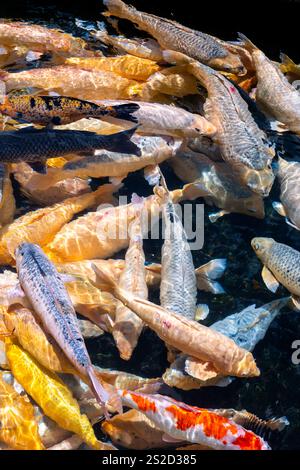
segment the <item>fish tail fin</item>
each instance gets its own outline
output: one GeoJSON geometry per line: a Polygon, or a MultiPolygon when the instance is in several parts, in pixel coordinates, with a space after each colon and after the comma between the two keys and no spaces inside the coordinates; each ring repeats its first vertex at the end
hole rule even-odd
{"type": "Polygon", "coordinates": [[[132,115],[140,109],[139,105],[135,103],[127,103],[129,104],[124,104],[112,106],[111,109],[110,115],[118,119],[125,120],[135,123],[138,123],[138,118],[132,115]]]}
{"type": "Polygon", "coordinates": [[[97,266],[93,263],[92,264],[92,268],[93,270],[96,274],[97,278],[101,281],[101,285],[104,284],[104,290],[106,290],[111,293],[115,295],[119,288],[118,283],[114,276],[110,271],[103,267],[97,266]]]}
{"type": "Polygon", "coordinates": [[[88,376],[90,380],[92,389],[97,400],[100,405],[104,407],[104,412],[107,417],[108,415],[108,406],[115,411],[122,412],[122,407],[120,398],[116,391],[107,391],[102,384],[100,377],[96,373],[94,367],[90,365],[87,370],[88,376]]]}
{"type": "Polygon", "coordinates": [[[264,420],[249,412],[243,410],[235,412],[235,413],[232,419],[240,425],[246,429],[250,430],[258,435],[263,438],[269,437],[274,431],[281,432],[285,427],[289,425],[289,422],[285,416],[278,418],[273,418],[266,420],[264,420]]]}
{"type": "Polygon", "coordinates": [[[135,155],[137,156],[141,156],[141,151],[137,145],[130,140],[133,135],[139,126],[136,126],[130,129],[105,136],[103,135],[98,135],[100,141],[103,148],[109,151],[135,155]]]}
{"type": "Polygon", "coordinates": [[[283,65],[287,67],[288,69],[291,65],[292,67],[296,64],[295,63],[289,56],[284,53],[281,52],[280,55],[280,59],[283,65]]]}
{"type": "Polygon", "coordinates": [[[195,270],[197,282],[197,289],[211,292],[215,294],[221,294],[225,292],[223,288],[220,283],[215,280],[223,276],[227,266],[227,259],[215,259],[200,267],[195,270]]]}
{"type": "Polygon", "coordinates": [[[247,36],[242,33],[238,32],[238,37],[240,41],[240,44],[244,47],[250,52],[252,52],[258,50],[257,46],[255,46],[253,42],[247,38],[247,36]]]}

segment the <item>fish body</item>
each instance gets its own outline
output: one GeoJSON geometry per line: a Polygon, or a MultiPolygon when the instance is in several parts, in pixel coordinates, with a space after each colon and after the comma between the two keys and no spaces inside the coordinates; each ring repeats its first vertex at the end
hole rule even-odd
{"type": "Polygon", "coordinates": [[[0,162],[16,163],[24,161],[31,162],[46,161],[48,158],[61,156],[73,153],[88,153],[93,152],[97,149],[105,148],[114,151],[121,151],[125,153],[132,153],[139,156],[139,149],[129,140],[136,129],[125,131],[109,136],[103,136],[85,131],[61,131],[50,129],[46,129],[38,130],[31,127],[15,131],[3,131],[0,135],[0,162]]]}
{"type": "MultiPolygon", "coordinates": [[[[55,262],[62,262],[78,261],[99,258],[109,258],[114,254],[128,247],[129,241],[128,227],[136,216],[137,204],[133,203],[116,207],[106,208],[102,208],[96,212],[91,212],[66,225],[49,244],[46,248],[47,255],[55,262]]],[[[161,209],[165,199],[165,192],[160,188],[157,193],[149,197],[144,200],[144,209],[154,224],[159,218],[161,209]]]]}
{"type": "Polygon", "coordinates": [[[296,88],[291,85],[281,71],[279,66],[267,58],[264,53],[251,43],[243,34],[239,36],[244,42],[245,46],[251,51],[256,70],[257,78],[256,99],[258,104],[274,118],[286,125],[292,131],[296,133],[300,133],[300,95],[296,88]]]}
{"type": "Polygon", "coordinates": [[[20,185],[20,190],[24,196],[32,202],[40,206],[47,206],[59,203],[69,198],[79,196],[91,192],[91,189],[88,180],[83,179],[76,177],[63,180],[53,184],[44,189],[42,185],[39,181],[43,182],[43,175],[36,172],[26,162],[12,165],[13,167],[12,172],[16,180],[20,185]]]}
{"type": "Polygon", "coordinates": [[[163,208],[162,214],[165,232],[161,255],[161,261],[162,267],[161,271],[160,302],[161,306],[166,309],[182,315],[190,319],[194,319],[196,312],[197,289],[195,269],[192,256],[185,231],[175,206],[170,198],[163,208]]]}
{"type": "MultiPolygon", "coordinates": [[[[138,131],[148,134],[152,134],[169,135],[175,137],[186,137],[195,138],[200,135],[211,136],[215,134],[215,127],[200,115],[191,113],[181,108],[153,102],[153,103],[139,101],[137,102],[139,109],[133,113],[139,124],[138,131]]],[[[115,101],[101,100],[99,103],[104,105],[111,106],[126,104],[126,101],[115,101]]],[[[103,120],[110,121],[110,117],[106,116],[103,120]]]]}
{"type": "Polygon", "coordinates": [[[252,354],[239,347],[229,338],[213,330],[174,312],[169,311],[148,301],[140,299],[121,289],[111,275],[107,272],[95,266],[95,271],[102,280],[106,282],[113,294],[140,317],[152,330],[154,330],[163,341],[181,351],[194,357],[212,362],[217,370],[222,371],[227,375],[246,376],[252,376],[259,375],[259,371],[253,358],[252,354]]]}
{"type": "Polygon", "coordinates": [[[20,284],[26,295],[42,322],[47,331],[51,334],[76,369],[85,376],[89,378],[93,389],[98,400],[103,404],[108,400],[108,395],[95,377],[90,359],[80,330],[75,311],[64,285],[56,269],[44,254],[39,246],[28,243],[24,243],[19,245],[16,251],[16,263],[20,284]]]}
{"type": "Polygon", "coordinates": [[[208,67],[181,54],[167,51],[164,54],[167,60],[174,62],[185,62],[187,65],[187,70],[195,76],[201,82],[208,92],[208,97],[204,105],[205,117],[216,127],[215,142],[219,145],[223,159],[232,165],[243,165],[255,170],[264,170],[271,162],[274,152],[265,144],[266,136],[259,128],[255,122],[249,110],[246,102],[244,101],[235,85],[218,72],[208,67]]]}
{"type": "Polygon", "coordinates": [[[246,186],[242,182],[239,177],[226,162],[214,162],[204,155],[190,150],[182,150],[170,162],[177,176],[189,184],[185,185],[177,194],[181,194],[181,200],[192,200],[202,196],[208,204],[217,206],[229,213],[240,213],[261,219],[264,218],[264,204],[262,196],[254,193],[246,186]]]}
{"type": "MultiPolygon", "coordinates": [[[[258,308],[254,305],[250,306],[239,312],[228,316],[209,327],[233,340],[238,346],[250,351],[253,351],[257,343],[263,339],[271,323],[288,303],[289,298],[283,298],[270,303],[258,308]]],[[[211,364],[202,362],[184,354],[179,354],[166,371],[163,376],[164,382],[170,386],[185,390],[199,389],[205,386],[227,386],[233,379],[227,380],[223,375],[217,372],[211,364]]]]}
{"type": "Polygon", "coordinates": [[[7,93],[13,90],[18,90],[26,88],[37,90],[41,93],[45,94],[50,91],[65,96],[86,100],[117,99],[135,99],[140,95],[144,86],[143,82],[127,79],[112,72],[83,70],[71,66],[63,65],[58,66],[30,69],[15,73],[14,72],[0,71],[0,77],[5,84],[7,93]]]}
{"type": "Polygon", "coordinates": [[[104,185],[99,187],[96,191],[76,197],[70,198],[60,203],[45,208],[41,208],[27,213],[16,219],[10,224],[3,227],[0,231],[0,264],[14,264],[15,256],[15,250],[20,243],[25,241],[35,243],[41,246],[46,245],[51,242],[58,231],[67,223],[72,219],[74,215],[87,209],[100,204],[112,202],[112,195],[119,187],[110,185],[104,185]]]}
{"type": "Polygon", "coordinates": [[[91,102],[64,96],[49,96],[17,95],[9,97],[6,96],[0,106],[0,113],[10,116],[11,118],[45,126],[54,125],[67,124],[85,117],[101,118],[108,115],[137,123],[137,119],[132,116],[132,113],[138,110],[138,104],[133,104],[129,103],[124,105],[108,106],[97,104],[91,102]]]}
{"type": "Polygon", "coordinates": [[[152,35],[158,42],[163,49],[171,49],[185,54],[193,58],[209,65],[223,70],[240,73],[245,73],[244,67],[238,55],[232,53],[221,44],[212,36],[185,27],[176,22],[136,10],[134,7],[127,5],[121,0],[104,0],[104,4],[112,15],[129,20],[138,25],[138,27],[152,35]]]}
{"type": "Polygon", "coordinates": [[[5,378],[6,372],[0,372],[0,440],[8,445],[13,449],[20,450],[44,450],[38,431],[38,424],[34,414],[34,409],[32,404],[26,394],[21,395],[15,391],[11,384],[7,383],[5,378]]]}
{"type": "Polygon", "coordinates": [[[44,189],[60,181],[76,177],[84,178],[85,179],[91,177],[95,178],[106,177],[117,178],[118,181],[123,179],[130,173],[152,165],[157,165],[168,159],[173,157],[182,144],[182,139],[165,136],[149,136],[137,135],[132,138],[132,143],[138,150],[139,156],[133,154],[126,154],[121,152],[101,151],[96,150],[93,155],[82,157],[76,157],[66,162],[61,169],[53,168],[47,170],[47,175],[33,175],[31,182],[32,187],[44,189]]]}
{"type": "Polygon", "coordinates": [[[232,420],[221,416],[209,410],[187,405],[162,395],[147,395],[124,390],[122,393],[122,401],[124,405],[137,410],[143,413],[161,430],[167,435],[179,441],[184,441],[206,445],[211,448],[221,450],[270,450],[269,446],[263,439],[239,425],[232,420]]]}
{"type": "Polygon", "coordinates": [[[46,53],[47,52],[52,52],[60,54],[88,54],[88,50],[85,50],[86,44],[82,39],[73,37],[73,36],[54,29],[50,29],[40,25],[31,24],[23,22],[10,22],[0,21],[0,44],[8,46],[25,46],[29,49],[38,52],[46,53]]]}
{"type": "Polygon", "coordinates": [[[145,59],[151,60],[157,62],[163,61],[162,51],[158,43],[154,39],[150,38],[127,38],[124,36],[115,36],[109,35],[106,31],[102,30],[98,30],[93,33],[93,36],[102,42],[106,45],[111,46],[121,52],[145,59]]]}
{"type": "MultiPolygon", "coordinates": [[[[122,288],[144,299],[148,299],[148,290],[146,282],[145,257],[143,249],[142,217],[143,205],[141,202],[141,210],[131,224],[129,228],[129,246],[125,258],[125,267],[119,278],[119,283],[122,288]]],[[[121,302],[117,302],[115,317],[112,334],[122,359],[129,360],[136,346],[143,327],[143,323],[141,319],[121,302]]]]}
{"type": "Polygon", "coordinates": [[[278,167],[277,176],[279,180],[280,184],[280,199],[284,209],[284,214],[288,220],[290,224],[294,226],[296,229],[300,230],[300,163],[296,162],[289,162],[279,157],[278,162],[278,167]]]}
{"type": "Polygon", "coordinates": [[[110,57],[93,57],[89,58],[79,57],[73,57],[67,58],[65,62],[66,64],[86,70],[90,70],[107,71],[115,73],[125,78],[142,81],[146,81],[151,75],[159,71],[161,68],[155,61],[140,58],[130,55],[120,55],[122,56],[110,57]]]}
{"type": "Polygon", "coordinates": [[[300,253],[296,250],[287,245],[277,242],[271,238],[258,238],[253,239],[251,242],[252,247],[258,257],[264,266],[262,273],[263,279],[268,288],[273,292],[277,291],[280,282],[292,295],[294,304],[298,307],[298,299],[300,296],[300,253]]]}

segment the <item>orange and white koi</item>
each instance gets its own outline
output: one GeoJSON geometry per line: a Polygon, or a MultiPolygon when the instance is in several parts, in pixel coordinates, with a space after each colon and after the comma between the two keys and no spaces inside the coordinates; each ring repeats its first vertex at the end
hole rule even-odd
{"type": "Polygon", "coordinates": [[[165,433],[165,439],[175,440],[180,442],[185,441],[204,445],[217,450],[270,450],[270,446],[259,436],[237,424],[232,420],[218,414],[210,410],[187,405],[165,396],[159,395],[148,395],[124,390],[120,392],[123,405],[138,410],[148,417],[157,427],[165,433]]]}

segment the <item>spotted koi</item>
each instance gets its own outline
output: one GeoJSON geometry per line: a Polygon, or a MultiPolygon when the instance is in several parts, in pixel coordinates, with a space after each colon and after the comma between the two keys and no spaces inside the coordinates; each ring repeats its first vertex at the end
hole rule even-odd
{"type": "Polygon", "coordinates": [[[130,103],[115,105],[96,104],[91,102],[70,97],[60,96],[44,96],[22,95],[16,95],[14,96],[6,96],[0,106],[0,112],[14,119],[45,126],[50,125],[55,125],[68,124],[83,118],[94,117],[92,118],[112,117],[118,119],[126,120],[137,123],[137,118],[131,115],[139,109],[138,103],[130,103]]]}

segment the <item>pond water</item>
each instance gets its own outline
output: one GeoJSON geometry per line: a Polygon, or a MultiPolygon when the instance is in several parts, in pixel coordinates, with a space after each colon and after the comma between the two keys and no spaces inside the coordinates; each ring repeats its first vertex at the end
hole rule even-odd
{"type": "MultiPolygon", "coordinates": [[[[292,365],[292,343],[300,337],[300,314],[285,310],[272,324],[264,340],[255,348],[254,355],[261,370],[261,377],[247,380],[236,380],[226,388],[209,388],[188,392],[173,389],[173,397],[200,407],[247,409],[263,418],[286,415],[291,425],[270,442],[274,449],[300,449],[300,365],[292,365]]],[[[236,215],[226,216],[211,225],[207,216],[214,208],[205,207],[205,241],[203,249],[193,253],[196,267],[216,257],[228,258],[228,268],[222,283],[226,290],[226,295],[216,296],[200,293],[198,301],[209,305],[210,313],[205,323],[209,325],[222,318],[253,304],[262,305],[287,294],[282,287],[275,296],[267,290],[261,279],[261,266],[250,246],[251,239],[256,236],[272,237],[300,250],[300,239],[299,232],[285,224],[284,220],[273,211],[271,202],[278,199],[278,188],[276,183],[266,203],[266,217],[263,221],[236,215]]],[[[293,32],[296,26],[295,13],[299,19],[300,6],[299,2],[276,2],[276,11],[280,16],[280,23],[284,24],[288,19],[291,36],[280,34],[279,21],[270,24],[260,11],[258,2],[250,2],[248,14],[242,15],[241,6],[236,2],[227,2],[221,7],[214,1],[201,15],[201,8],[194,14],[193,10],[195,2],[189,1],[183,3],[183,8],[170,1],[154,1],[150,3],[141,0],[133,2],[138,8],[172,18],[184,24],[226,39],[235,39],[237,30],[247,35],[271,57],[277,60],[280,49],[300,63],[300,50],[296,50],[293,32]]],[[[103,367],[126,371],[147,377],[157,377],[163,373],[167,365],[165,346],[152,331],[145,330],[131,361],[127,362],[120,359],[111,335],[105,335],[96,340],[89,340],[88,345],[93,362],[103,367]]],[[[75,26],[75,18],[91,21],[101,20],[101,2],[85,1],[83,2],[60,2],[59,10],[52,2],[21,2],[14,10],[14,4],[0,7],[0,16],[28,20],[51,27],[58,27],[77,36],[87,38],[87,33],[75,26]]],[[[138,172],[127,177],[122,193],[130,195],[134,191],[143,196],[151,194],[151,189],[144,180],[142,173],[138,172]]],[[[278,138],[278,148],[285,153],[285,158],[300,161],[300,141],[296,138],[283,137],[278,138]]],[[[160,261],[161,241],[145,241],[146,261],[160,261]]],[[[182,185],[165,163],[162,167],[171,190],[182,185]]],[[[22,212],[28,209],[26,202],[19,197],[18,204],[22,212]]],[[[157,303],[158,298],[152,297],[157,303]]]]}

